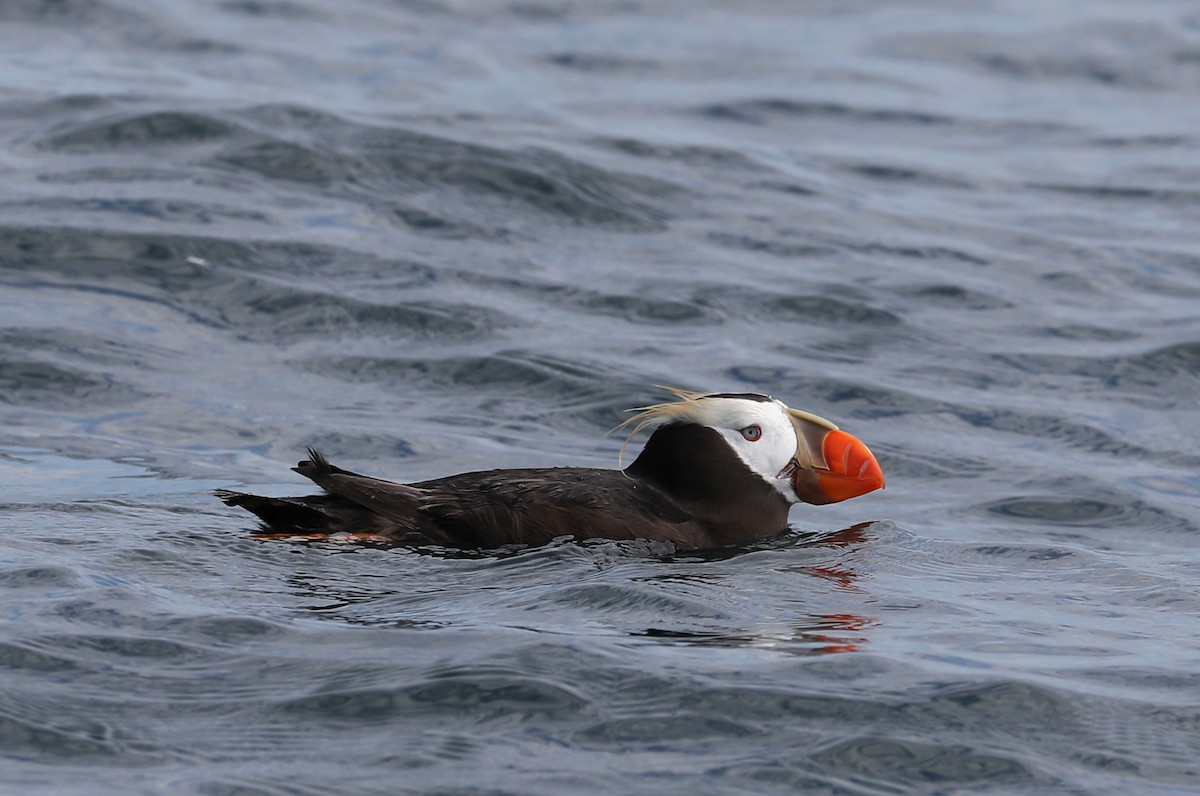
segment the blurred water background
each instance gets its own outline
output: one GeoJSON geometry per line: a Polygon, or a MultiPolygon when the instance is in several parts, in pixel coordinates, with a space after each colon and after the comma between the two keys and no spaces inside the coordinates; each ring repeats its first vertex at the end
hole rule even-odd
{"type": "Polygon", "coordinates": [[[3,0],[0,24],[0,785],[18,793],[357,794],[1200,793],[1200,432],[1200,11],[1192,1],[747,2],[491,0],[3,0]],[[402,481],[499,466],[616,465],[623,410],[658,398],[652,385],[765,392],[832,419],[873,446],[889,478],[887,491],[835,506],[796,510],[790,533],[760,545],[683,557],[611,542],[476,556],[353,545],[256,542],[250,516],[218,504],[208,490],[226,486],[286,494],[303,486],[288,469],[311,443],[343,466],[402,481]]]}

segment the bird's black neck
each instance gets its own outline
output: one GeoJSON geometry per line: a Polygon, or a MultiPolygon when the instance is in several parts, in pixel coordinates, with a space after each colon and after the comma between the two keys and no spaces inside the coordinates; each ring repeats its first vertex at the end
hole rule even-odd
{"type": "Polygon", "coordinates": [[[628,475],[659,490],[706,524],[718,544],[728,544],[762,538],[786,529],[789,504],[777,490],[743,462],[718,432],[710,428],[693,424],[669,424],[656,429],[640,455],[625,471],[628,475]]]}

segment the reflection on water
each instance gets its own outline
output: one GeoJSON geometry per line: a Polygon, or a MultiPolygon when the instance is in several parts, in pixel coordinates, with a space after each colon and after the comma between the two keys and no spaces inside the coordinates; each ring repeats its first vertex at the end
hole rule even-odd
{"type": "Polygon", "coordinates": [[[851,612],[795,616],[796,601],[788,601],[788,616],[775,607],[766,613],[752,615],[753,623],[739,625],[737,604],[722,606],[689,599],[689,595],[709,595],[748,585],[746,577],[761,565],[791,593],[821,592],[830,587],[868,599],[868,592],[858,587],[852,563],[856,549],[871,542],[872,523],[860,523],[839,531],[799,534],[792,532],[758,543],[676,556],[662,543],[593,540],[580,544],[565,540],[541,548],[469,552],[453,548],[410,548],[400,545],[356,545],[348,549],[343,542],[321,541],[300,543],[323,556],[377,552],[401,557],[396,563],[422,583],[418,590],[405,583],[407,576],[357,573],[351,581],[331,580],[327,573],[293,573],[286,579],[291,590],[303,600],[303,609],[319,617],[357,625],[416,628],[474,627],[512,623],[514,610],[537,610],[533,616],[522,616],[516,627],[541,633],[576,635],[581,621],[589,634],[600,630],[636,637],[696,645],[764,648],[800,655],[860,651],[868,646],[867,630],[880,622],[877,617],[851,612]],[[542,606],[570,606],[574,615],[565,624],[542,606]],[[650,627],[638,625],[648,615],[661,616],[665,621],[650,627]],[[756,553],[760,559],[744,568],[739,558],[756,553]],[[688,567],[687,562],[715,564],[700,572],[688,567]],[[815,582],[796,581],[796,573],[815,582]]]}
{"type": "Polygon", "coordinates": [[[777,650],[792,655],[816,655],[863,651],[869,642],[864,632],[873,624],[873,620],[850,614],[811,616],[799,621],[790,622],[784,627],[770,630],[712,633],[651,628],[641,631],[634,631],[630,635],[696,646],[745,647],[777,650]]]}

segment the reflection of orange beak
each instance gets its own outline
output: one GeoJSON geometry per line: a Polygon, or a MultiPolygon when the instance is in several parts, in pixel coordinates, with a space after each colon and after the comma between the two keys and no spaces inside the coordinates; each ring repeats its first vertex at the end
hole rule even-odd
{"type": "Polygon", "coordinates": [[[818,505],[839,502],[865,494],[884,487],[884,478],[880,465],[866,445],[852,435],[840,430],[829,430],[825,436],[822,447],[826,468],[811,469],[797,468],[792,476],[793,488],[798,498],[807,503],[818,505]]]}

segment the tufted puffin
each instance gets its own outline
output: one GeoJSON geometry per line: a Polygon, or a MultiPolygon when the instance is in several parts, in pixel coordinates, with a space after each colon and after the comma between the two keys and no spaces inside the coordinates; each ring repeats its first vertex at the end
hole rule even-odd
{"type": "Polygon", "coordinates": [[[322,488],[325,494],[290,498],[271,498],[224,490],[215,492],[227,505],[243,507],[258,516],[269,536],[342,537],[469,548],[543,544],[559,537],[670,541],[680,551],[718,547],[770,537],[784,531],[792,503],[827,504],[862,495],[885,486],[882,470],[867,446],[829,421],[764,395],[749,393],[706,393],[671,389],[677,401],[643,407],[620,427],[631,429],[627,441],[641,431],[653,431],[640,455],[624,470],[584,468],[511,469],[471,472],[410,484],[395,483],[342,470],[314,450],[293,469],[322,488]]]}

